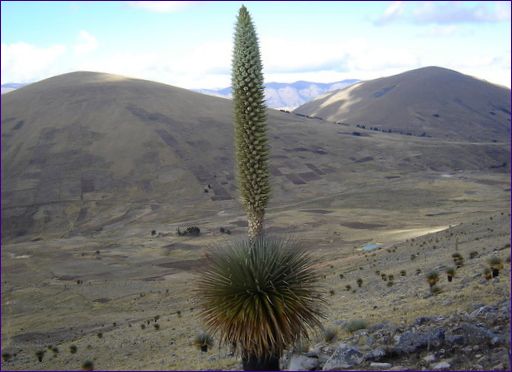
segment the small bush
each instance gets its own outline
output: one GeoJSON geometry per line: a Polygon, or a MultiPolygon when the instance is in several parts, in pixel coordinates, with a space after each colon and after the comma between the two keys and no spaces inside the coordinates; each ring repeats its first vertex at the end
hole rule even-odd
{"type": "Polygon", "coordinates": [[[358,287],[361,287],[363,283],[363,279],[362,278],[358,278],[356,282],[357,282],[358,287]]]}
{"type": "Polygon", "coordinates": [[[101,339],[103,337],[103,333],[102,332],[98,332],[100,333],[97,333],[97,337],[101,339]]]}
{"type": "Polygon", "coordinates": [[[194,339],[193,344],[199,349],[203,352],[207,352],[208,348],[213,346],[213,339],[209,334],[205,332],[200,332],[194,339]]]}
{"type": "Polygon", "coordinates": [[[376,269],[375,274],[379,276],[380,274],[380,270],[377,270],[376,269]]]}
{"type": "Polygon", "coordinates": [[[453,277],[455,276],[455,268],[451,267],[448,267],[446,270],[447,278],[449,282],[451,282],[453,277]]]}
{"type": "Polygon", "coordinates": [[[351,289],[351,285],[347,284],[345,287],[347,291],[350,291],[351,289]]]}
{"type": "Polygon", "coordinates": [[[469,255],[469,258],[472,259],[473,259],[479,256],[479,255],[478,251],[471,251],[469,255]]]}
{"type": "Polygon", "coordinates": [[[152,325],[154,326],[155,330],[158,330],[156,331],[160,330],[160,326],[161,325],[157,324],[152,325]]]}
{"type": "Polygon", "coordinates": [[[392,281],[388,281],[387,283],[387,287],[392,287],[394,284],[394,282],[392,281]]]}
{"type": "Polygon", "coordinates": [[[453,261],[457,269],[462,267],[464,263],[464,259],[462,255],[460,253],[456,252],[457,253],[452,254],[453,261]]]}
{"type": "Polygon", "coordinates": [[[406,276],[406,271],[405,270],[401,270],[400,273],[401,276],[406,276]]]}
{"type": "Polygon", "coordinates": [[[35,353],[35,354],[39,362],[42,362],[45,352],[45,350],[40,350],[35,353]]]}
{"type": "Polygon", "coordinates": [[[83,363],[81,367],[83,371],[93,371],[94,369],[94,363],[92,361],[88,360],[83,363]]]}
{"type": "Polygon", "coordinates": [[[490,268],[485,268],[483,274],[485,279],[488,280],[492,279],[492,272],[490,268]]]}
{"type": "Polygon", "coordinates": [[[395,275],[391,274],[389,275],[388,276],[388,280],[390,281],[394,281],[394,276],[395,275]]]}
{"type": "Polygon", "coordinates": [[[427,281],[431,289],[433,289],[431,288],[436,285],[439,280],[439,274],[437,271],[433,270],[426,275],[426,277],[427,281]]]}
{"type": "Polygon", "coordinates": [[[140,326],[143,331],[146,327],[146,325],[145,324],[141,324],[140,326]]]}
{"type": "Polygon", "coordinates": [[[501,258],[496,256],[492,256],[487,261],[489,265],[492,272],[492,276],[495,277],[499,276],[499,273],[502,268],[503,270],[503,262],[501,258]]]}
{"type": "Polygon", "coordinates": [[[11,354],[7,352],[3,352],[2,355],[2,360],[5,362],[9,362],[12,357],[12,355],[11,354]]]}
{"type": "Polygon", "coordinates": [[[335,293],[334,289],[330,289],[329,294],[332,296],[334,296],[335,293]]]}
{"type": "Polygon", "coordinates": [[[176,313],[178,317],[182,317],[180,316],[182,315],[180,310],[179,309],[176,313]]]}
{"type": "Polygon", "coordinates": [[[336,340],[336,339],[338,335],[338,330],[335,328],[327,328],[323,330],[323,337],[325,342],[330,343],[336,340]]]}
{"type": "Polygon", "coordinates": [[[70,345],[70,352],[71,354],[75,354],[77,351],[77,346],[75,345],[70,345]]]}
{"type": "Polygon", "coordinates": [[[382,273],[381,276],[381,277],[383,281],[387,281],[388,278],[386,274],[382,273]]]}
{"type": "Polygon", "coordinates": [[[189,226],[191,227],[187,227],[182,230],[178,227],[177,230],[177,235],[180,236],[199,236],[200,234],[200,228],[196,226],[189,226]]]}
{"type": "Polygon", "coordinates": [[[347,331],[352,333],[358,330],[362,329],[366,329],[368,325],[366,321],[364,320],[359,319],[357,320],[352,320],[346,323],[344,327],[347,331]]]}
{"type": "Polygon", "coordinates": [[[344,279],[344,275],[343,274],[339,274],[339,278],[342,279],[344,279]]]}
{"type": "Polygon", "coordinates": [[[422,271],[420,268],[417,268],[416,271],[416,275],[420,275],[422,271]]]}

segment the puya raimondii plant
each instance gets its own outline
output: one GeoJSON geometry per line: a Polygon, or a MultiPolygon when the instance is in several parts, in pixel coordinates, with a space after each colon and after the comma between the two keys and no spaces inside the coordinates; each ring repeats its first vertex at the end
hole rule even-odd
{"type": "Polygon", "coordinates": [[[245,6],[241,6],[238,16],[235,33],[232,66],[232,85],[234,113],[236,164],[241,201],[248,218],[248,231],[249,239],[253,240],[262,235],[265,209],[270,196],[270,188],[268,164],[269,150],[266,132],[266,110],[264,92],[262,66],[257,35],[249,13],[245,6]]]}

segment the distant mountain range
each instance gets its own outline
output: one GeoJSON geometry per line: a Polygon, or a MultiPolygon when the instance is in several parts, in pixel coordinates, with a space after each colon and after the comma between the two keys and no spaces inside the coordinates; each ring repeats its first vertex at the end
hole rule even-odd
{"type": "MultiPolygon", "coordinates": [[[[319,96],[332,91],[342,89],[360,81],[356,79],[347,79],[342,81],[330,83],[323,83],[303,81],[299,81],[292,83],[280,83],[274,82],[265,84],[265,93],[268,107],[282,109],[293,109],[319,96]]],[[[200,89],[195,91],[205,94],[227,98],[231,98],[231,87],[216,90],[206,89],[200,89]]]]}
{"type": "MultiPolygon", "coordinates": [[[[216,213],[225,209],[234,216],[241,215],[234,171],[233,144],[232,103],[228,100],[154,82],[95,72],[76,72],[45,79],[2,96],[2,237],[14,238],[44,232],[45,239],[52,230],[57,234],[95,234],[135,220],[144,221],[186,221],[200,213],[216,213]]],[[[269,144],[272,150],[269,167],[274,180],[271,206],[294,205],[330,195],[333,205],[340,205],[339,190],[355,190],[357,200],[377,197],[358,191],[356,186],[372,182],[389,182],[400,174],[407,174],[406,195],[420,195],[424,189],[413,190],[409,178],[422,172],[451,172],[457,170],[494,174],[508,172],[510,153],[509,137],[510,91],[446,69],[432,68],[411,71],[391,77],[364,82],[327,94],[289,113],[267,110],[269,144]]],[[[349,208],[360,207],[358,203],[345,205],[349,208]]],[[[388,195],[378,195],[383,201],[388,195]]]]}
{"type": "Polygon", "coordinates": [[[6,84],[2,84],[1,87],[1,94],[7,93],[11,91],[15,90],[24,86],[28,84],[18,83],[8,83],[6,84]]]}

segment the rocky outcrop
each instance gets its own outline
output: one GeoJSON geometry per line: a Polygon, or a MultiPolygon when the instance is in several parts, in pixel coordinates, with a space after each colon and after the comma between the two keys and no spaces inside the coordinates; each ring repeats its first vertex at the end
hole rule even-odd
{"type": "MultiPolygon", "coordinates": [[[[357,331],[349,338],[336,345],[319,344],[303,355],[292,355],[288,364],[290,370],[387,370],[418,370],[422,369],[441,370],[510,370],[507,341],[509,335],[510,313],[510,305],[507,299],[493,306],[477,304],[469,312],[460,311],[450,316],[420,317],[408,325],[397,325],[387,322],[378,323],[366,329],[357,331]]],[[[344,323],[338,320],[335,324],[344,323]]]]}

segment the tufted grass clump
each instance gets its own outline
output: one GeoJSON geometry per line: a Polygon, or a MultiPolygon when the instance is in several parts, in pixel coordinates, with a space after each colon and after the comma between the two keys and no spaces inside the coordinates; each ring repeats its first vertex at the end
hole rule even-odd
{"type": "Polygon", "coordinates": [[[400,273],[401,276],[405,277],[406,275],[406,270],[401,270],[400,273]]]}
{"type": "Polygon", "coordinates": [[[457,252],[452,254],[453,261],[456,267],[457,268],[461,268],[464,264],[464,259],[462,255],[459,253],[457,252]]]}
{"type": "Polygon", "coordinates": [[[323,316],[326,302],[322,294],[323,290],[319,282],[320,274],[317,268],[317,261],[303,248],[293,241],[266,237],[261,237],[254,240],[235,241],[210,253],[201,277],[197,281],[197,293],[201,308],[200,315],[206,323],[207,330],[220,333],[220,344],[235,345],[243,356],[259,358],[280,355],[284,349],[291,345],[300,337],[308,339],[310,330],[321,326],[320,320],[323,316]]]}
{"type": "Polygon", "coordinates": [[[485,279],[488,280],[492,279],[492,271],[489,267],[485,268],[483,274],[485,279]]]}
{"type": "Polygon", "coordinates": [[[455,275],[455,268],[453,267],[449,267],[446,269],[447,279],[450,283],[455,275]]]}
{"type": "Polygon", "coordinates": [[[362,278],[358,278],[356,282],[357,282],[358,287],[361,288],[362,284],[363,284],[363,280],[362,278]]]}
{"type": "Polygon", "coordinates": [[[477,258],[479,255],[478,251],[471,251],[469,255],[469,258],[472,259],[477,258]]]}
{"type": "Polygon", "coordinates": [[[84,362],[83,361],[81,368],[82,370],[87,371],[93,371],[94,369],[94,363],[92,361],[88,360],[84,362]]]}
{"type": "Polygon", "coordinates": [[[429,285],[431,290],[436,285],[439,280],[439,274],[436,270],[432,270],[426,275],[426,279],[429,285]]]}
{"type": "Polygon", "coordinates": [[[69,349],[71,354],[75,354],[77,351],[77,346],[73,344],[74,345],[70,345],[69,349]]]}
{"type": "Polygon", "coordinates": [[[356,319],[358,320],[352,320],[346,323],[344,327],[348,332],[352,333],[358,330],[362,329],[366,329],[368,326],[368,325],[366,321],[361,319],[356,319]]]}
{"type": "Polygon", "coordinates": [[[209,334],[205,332],[200,332],[200,333],[196,335],[193,341],[193,343],[197,348],[203,352],[207,352],[209,347],[212,347],[214,343],[213,337],[209,334]]]}
{"type": "Polygon", "coordinates": [[[503,270],[503,261],[500,257],[496,256],[491,256],[487,261],[492,272],[492,276],[495,277],[499,276],[499,273],[502,268],[503,270]]]}
{"type": "Polygon", "coordinates": [[[38,359],[39,362],[42,362],[44,357],[44,355],[46,351],[44,350],[38,350],[35,354],[37,359],[38,359]]]}

